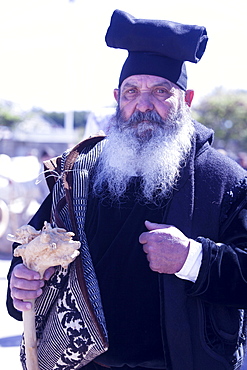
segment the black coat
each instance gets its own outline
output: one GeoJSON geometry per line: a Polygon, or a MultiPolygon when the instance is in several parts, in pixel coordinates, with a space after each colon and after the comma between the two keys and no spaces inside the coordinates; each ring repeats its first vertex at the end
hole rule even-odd
{"type": "MultiPolygon", "coordinates": [[[[247,246],[246,217],[247,208],[246,195],[247,183],[245,178],[246,172],[233,161],[219,153],[211,147],[213,136],[212,132],[196,122],[196,134],[190,159],[184,168],[178,185],[169,204],[169,209],[165,222],[177,227],[187,236],[201,242],[203,249],[203,257],[199,275],[195,283],[179,279],[174,275],[160,274],[160,290],[162,305],[163,340],[165,347],[169,349],[169,370],[207,370],[211,368],[215,370],[239,369],[245,341],[245,313],[243,309],[247,308],[247,254],[245,250],[247,246]]],[[[34,227],[40,229],[50,213],[51,198],[49,196],[31,222],[34,227]]],[[[21,315],[13,307],[9,293],[7,303],[10,315],[21,320],[21,315]]],[[[10,271],[19,260],[14,258],[10,271]]]]}
{"type": "Polygon", "coordinates": [[[244,219],[246,204],[246,172],[227,157],[221,155],[210,146],[212,138],[208,130],[200,126],[197,130],[197,145],[194,156],[188,164],[181,179],[179,191],[175,193],[170,206],[170,210],[166,223],[174,225],[184,232],[188,236],[201,242],[203,247],[203,258],[199,276],[194,284],[186,281],[182,281],[171,275],[162,275],[160,279],[161,289],[164,299],[164,330],[170,350],[172,369],[234,369],[240,359],[241,347],[245,339],[243,324],[245,313],[238,308],[247,308],[247,255],[245,250],[247,241],[246,226],[244,219]]]}

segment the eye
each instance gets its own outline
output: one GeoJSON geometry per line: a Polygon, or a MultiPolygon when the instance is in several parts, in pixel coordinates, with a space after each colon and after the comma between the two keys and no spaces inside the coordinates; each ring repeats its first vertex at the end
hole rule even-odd
{"type": "Polygon", "coordinates": [[[137,89],[135,88],[131,88],[127,90],[126,89],[126,93],[133,94],[137,92],[137,89]]]}
{"type": "Polygon", "coordinates": [[[161,96],[170,95],[170,91],[167,89],[163,87],[158,87],[154,89],[154,94],[158,96],[161,96]]]}
{"type": "Polygon", "coordinates": [[[134,88],[130,88],[126,89],[123,93],[123,96],[127,99],[131,99],[135,97],[138,93],[138,89],[133,87],[134,88]]]}
{"type": "Polygon", "coordinates": [[[171,89],[168,88],[170,87],[162,86],[157,86],[153,89],[152,93],[155,98],[159,100],[164,100],[168,99],[172,96],[172,92],[171,89]]]}

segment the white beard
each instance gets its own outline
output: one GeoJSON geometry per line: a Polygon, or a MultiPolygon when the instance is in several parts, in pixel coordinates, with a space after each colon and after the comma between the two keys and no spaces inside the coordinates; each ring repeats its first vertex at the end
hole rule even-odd
{"type": "Polygon", "coordinates": [[[139,176],[141,179],[141,186],[139,196],[142,202],[160,204],[164,198],[168,198],[176,185],[180,172],[181,168],[185,163],[191,148],[191,140],[194,130],[194,126],[190,116],[188,107],[184,105],[177,114],[171,113],[168,119],[159,123],[133,123],[125,122],[121,117],[121,112],[117,111],[116,116],[112,123],[108,138],[99,160],[94,180],[93,190],[95,195],[104,197],[104,191],[107,185],[107,192],[113,201],[121,201],[132,178],[139,176]]]}

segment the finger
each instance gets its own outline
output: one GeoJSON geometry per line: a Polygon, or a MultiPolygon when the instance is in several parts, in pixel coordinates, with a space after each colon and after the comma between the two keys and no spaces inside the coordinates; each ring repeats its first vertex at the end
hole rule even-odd
{"type": "Polygon", "coordinates": [[[27,300],[27,301],[36,299],[37,298],[42,294],[42,289],[40,288],[36,290],[26,290],[20,289],[13,287],[11,291],[11,296],[13,300],[17,299],[18,300],[27,300]]]}
{"type": "Polygon", "coordinates": [[[143,232],[139,237],[139,241],[142,245],[143,244],[147,243],[148,232],[143,232]]]}
{"type": "Polygon", "coordinates": [[[44,280],[47,280],[48,281],[55,272],[55,268],[53,267],[49,267],[44,273],[44,280]]]}
{"type": "Polygon", "coordinates": [[[31,309],[32,307],[32,306],[31,302],[24,302],[20,300],[16,299],[13,299],[13,304],[16,309],[20,311],[27,311],[31,309]]]}
{"type": "Polygon", "coordinates": [[[149,253],[149,248],[146,243],[145,245],[144,243],[143,247],[143,251],[147,254],[149,253]]]}
{"type": "Polygon", "coordinates": [[[146,227],[149,231],[154,230],[165,228],[168,228],[169,226],[170,225],[162,224],[154,223],[147,220],[146,219],[145,224],[146,227]]]}
{"type": "Polygon", "coordinates": [[[15,288],[25,290],[37,290],[43,287],[44,285],[44,281],[42,280],[29,280],[18,278],[17,277],[13,275],[11,278],[10,283],[10,287],[11,289],[15,288]]]}
{"type": "Polygon", "coordinates": [[[13,270],[12,275],[13,275],[18,278],[29,280],[40,280],[40,274],[37,272],[33,270],[29,269],[25,266],[22,264],[18,264],[13,270]]]}

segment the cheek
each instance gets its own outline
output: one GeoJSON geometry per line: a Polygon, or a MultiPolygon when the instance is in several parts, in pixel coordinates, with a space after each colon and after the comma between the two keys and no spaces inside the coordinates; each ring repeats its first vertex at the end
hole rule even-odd
{"type": "Polygon", "coordinates": [[[162,102],[157,102],[155,105],[156,112],[160,114],[160,116],[164,119],[166,119],[170,112],[173,110],[177,111],[178,107],[177,101],[172,97],[162,102]]]}
{"type": "Polygon", "coordinates": [[[134,112],[135,106],[136,105],[132,102],[122,103],[120,101],[120,107],[121,113],[124,119],[127,120],[129,119],[134,112]]]}
{"type": "Polygon", "coordinates": [[[172,108],[172,105],[167,102],[164,104],[165,103],[161,104],[157,104],[155,107],[156,110],[159,115],[164,119],[166,119],[172,108]]]}

